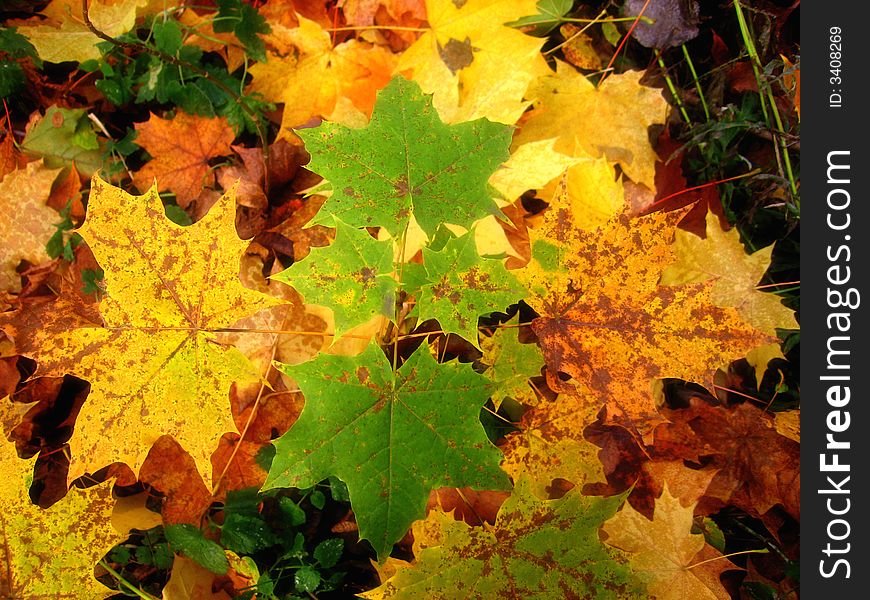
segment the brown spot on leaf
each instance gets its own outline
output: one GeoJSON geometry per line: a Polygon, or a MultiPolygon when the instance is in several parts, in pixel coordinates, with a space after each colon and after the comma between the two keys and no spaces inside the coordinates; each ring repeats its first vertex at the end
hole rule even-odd
{"type": "Polygon", "coordinates": [[[461,41],[451,38],[443,48],[439,43],[438,51],[442,61],[450,70],[454,75],[459,71],[472,64],[474,57],[473,52],[478,49],[472,46],[470,42],[470,38],[466,37],[464,41],[461,41]]]}

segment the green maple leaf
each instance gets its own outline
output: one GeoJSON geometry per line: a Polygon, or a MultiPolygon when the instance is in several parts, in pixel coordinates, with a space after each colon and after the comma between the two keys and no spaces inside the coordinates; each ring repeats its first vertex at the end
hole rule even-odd
{"type": "Polygon", "coordinates": [[[498,386],[492,397],[494,403],[497,409],[506,396],[531,405],[537,404],[537,397],[529,382],[530,378],[539,376],[544,360],[539,345],[532,343],[519,343],[518,332],[514,327],[519,321],[519,315],[517,314],[500,328],[490,337],[481,339],[481,349],[484,354],[480,361],[490,366],[484,374],[498,386]]]}
{"type": "Polygon", "coordinates": [[[414,520],[423,517],[430,490],[445,486],[484,489],[510,489],[509,477],[499,469],[500,451],[489,442],[479,421],[479,411],[491,392],[491,383],[468,366],[456,363],[437,363],[424,344],[395,372],[380,348],[371,344],[363,353],[355,357],[322,354],[312,361],[295,366],[281,365],[281,370],[294,379],[306,398],[304,409],[292,428],[275,442],[276,454],[263,489],[282,487],[309,487],[332,475],[346,482],[362,538],[370,540],[379,558],[384,558],[414,520]]]}
{"type": "Polygon", "coordinates": [[[367,231],[351,227],[335,218],[336,237],[333,243],[323,248],[313,248],[309,256],[272,277],[293,286],[302,296],[307,303],[329,306],[334,312],[336,339],[348,329],[367,321],[377,314],[392,316],[395,305],[396,280],[390,275],[394,268],[392,241],[376,241],[367,231]]]}
{"type": "Polygon", "coordinates": [[[370,600],[394,599],[503,598],[646,598],[641,585],[632,574],[624,557],[608,548],[599,540],[598,530],[605,521],[614,515],[625,498],[625,494],[608,498],[583,496],[576,487],[562,498],[550,501],[538,499],[533,493],[529,480],[521,478],[510,496],[501,507],[494,527],[470,527],[462,521],[442,521],[442,544],[422,549],[413,566],[402,569],[380,587],[362,595],[370,600]]]}
{"type": "Polygon", "coordinates": [[[421,319],[436,318],[445,333],[455,333],[476,345],[478,341],[477,329],[478,317],[505,308],[521,299],[527,293],[522,285],[505,268],[501,260],[484,258],[477,253],[473,233],[468,233],[460,237],[450,239],[442,250],[438,252],[423,248],[423,256],[428,281],[422,288],[418,305],[421,319]]]}
{"type": "Polygon", "coordinates": [[[484,119],[452,125],[444,124],[433,107],[431,97],[422,94],[418,85],[396,76],[386,88],[379,93],[370,124],[362,129],[352,129],[333,123],[324,123],[318,128],[297,131],[313,159],[308,167],[329,181],[334,191],[313,223],[328,223],[328,215],[336,215],[354,227],[382,226],[396,239],[400,238],[412,215],[428,236],[443,222],[469,227],[474,220],[497,212],[487,181],[498,166],[509,158],[511,128],[484,119]]]}

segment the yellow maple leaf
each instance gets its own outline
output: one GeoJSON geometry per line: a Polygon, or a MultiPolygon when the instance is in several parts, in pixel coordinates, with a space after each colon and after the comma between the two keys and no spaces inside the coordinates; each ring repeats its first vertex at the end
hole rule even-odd
{"type": "Polygon", "coordinates": [[[177,203],[184,208],[196,198],[214,176],[209,164],[210,159],[231,153],[230,145],[236,136],[225,118],[205,118],[180,112],[172,119],[163,119],[152,114],[148,121],[136,124],[137,144],[146,149],[153,159],[144,165],[134,176],[134,183],[140,191],[148,190],[156,179],[160,182],[160,189],[169,189],[175,192],[177,203]]]}
{"type": "Polygon", "coordinates": [[[798,327],[792,310],[784,306],[777,295],[760,291],[756,287],[770,264],[773,244],[747,255],[740,240],[740,235],[736,228],[723,232],[716,214],[708,212],[706,219],[706,239],[683,230],[676,230],[675,248],[678,260],[663,271],[660,283],[664,285],[679,285],[712,280],[711,301],[720,307],[735,307],[744,319],[760,330],[774,336],[777,328],[794,329],[798,327]]]}
{"type": "Polygon", "coordinates": [[[41,160],[29,163],[22,169],[15,170],[7,174],[0,182],[0,235],[4,241],[0,249],[0,291],[11,290],[16,291],[19,287],[19,275],[14,271],[20,259],[25,259],[34,264],[49,260],[45,246],[55,229],[54,225],[59,219],[58,214],[44,203],[50,194],[52,184],[61,170],[46,168],[41,160]]]}
{"type": "Polygon", "coordinates": [[[556,151],[554,147],[556,139],[533,141],[513,148],[509,159],[490,177],[489,182],[504,197],[499,203],[502,207],[511,203],[528,190],[542,188],[561,175],[571,166],[590,159],[583,157],[572,157],[556,151]]]}
{"type": "Polygon", "coordinates": [[[154,441],[164,434],[172,435],[194,459],[206,482],[211,469],[210,456],[224,432],[235,431],[227,394],[232,381],[247,382],[259,376],[236,348],[226,348],[215,341],[215,333],[254,311],[276,305],[279,301],[244,287],[239,280],[239,259],[248,243],[236,236],[234,189],[223,196],[203,219],[187,228],[168,221],[155,187],[137,198],[97,178],[93,180],[86,221],[79,231],[104,270],[106,294],[99,306],[103,324],[83,324],[71,329],[58,318],[47,327],[40,323],[20,323],[13,333],[18,351],[39,361],[36,376],[75,375],[91,382],[91,392],[77,419],[71,445],[70,479],[119,461],[138,471],[154,441]]]}
{"type": "Polygon", "coordinates": [[[3,442],[0,451],[0,475],[5,480],[0,490],[0,536],[4,551],[5,566],[0,567],[0,595],[4,598],[104,598],[116,593],[98,582],[93,575],[94,566],[112,547],[126,539],[127,533],[120,534],[109,524],[114,503],[109,482],[85,489],[72,488],[65,497],[47,510],[33,504],[28,493],[36,457],[26,461],[17,457],[14,444],[3,442]]]}
{"type": "Polygon", "coordinates": [[[540,50],[544,40],[526,35],[504,24],[537,12],[535,0],[470,0],[463,2],[448,0],[426,0],[429,29],[399,58],[398,71],[410,71],[425,93],[434,94],[433,104],[443,120],[449,124],[484,117],[492,121],[514,124],[529,104],[523,99],[533,79],[548,71],[540,50]]]}
{"type": "Polygon", "coordinates": [[[557,70],[537,80],[529,89],[529,96],[535,98],[534,110],[515,140],[515,145],[557,137],[556,151],[571,156],[606,157],[611,163],[618,163],[629,178],[654,190],[655,166],[657,156],[649,142],[647,130],[650,125],[665,122],[668,106],[660,90],[640,85],[643,71],[631,71],[618,75],[611,75],[597,88],[583,75],[565,63],[557,61],[557,70]]]}
{"type": "Polygon", "coordinates": [[[292,128],[302,125],[314,117],[322,117],[351,126],[365,124],[373,109],[376,92],[388,83],[396,63],[396,56],[387,49],[355,40],[349,40],[333,48],[329,33],[314,21],[298,15],[299,27],[292,28],[277,24],[272,25],[272,32],[264,37],[275,51],[269,53],[267,62],[254,64],[249,71],[254,78],[248,91],[260,93],[269,101],[284,104],[280,136],[286,136],[292,128]]]}
{"type": "MultiPolygon", "coordinates": [[[[89,30],[84,21],[82,11],[82,3],[78,0],[54,0],[41,12],[46,18],[35,17],[29,20],[35,24],[19,26],[17,30],[31,42],[42,60],[55,63],[69,61],[81,62],[99,59],[101,55],[96,45],[104,41],[89,30]]],[[[154,0],[91,0],[89,4],[89,18],[97,29],[113,38],[131,30],[138,16],[145,14],[154,0]]]]}
{"type": "Polygon", "coordinates": [[[760,389],[764,375],[770,361],[777,358],[785,360],[785,356],[783,355],[780,343],[776,342],[753,349],[748,353],[745,358],[755,372],[757,388],[760,389]]]}
{"type": "Polygon", "coordinates": [[[734,566],[721,555],[706,543],[703,534],[691,534],[694,506],[683,507],[677,498],[671,495],[665,483],[660,499],[656,500],[654,515],[651,521],[636,511],[626,502],[622,510],[604,524],[603,530],[607,535],[606,543],[631,554],[630,564],[634,572],[646,580],[649,597],[661,600],[727,600],[731,597],[719,581],[718,574],[734,566]],[[698,564],[711,559],[710,563],[698,564]]]}
{"type": "Polygon", "coordinates": [[[567,168],[564,173],[546,185],[540,192],[540,197],[550,203],[551,207],[564,207],[571,220],[572,226],[584,230],[592,230],[604,225],[620,212],[626,202],[621,178],[617,178],[613,166],[604,158],[593,159],[586,156],[567,168]]]}
{"type": "Polygon", "coordinates": [[[598,406],[609,404],[632,422],[637,432],[646,435],[661,418],[655,406],[651,381],[670,377],[711,385],[716,369],[775,338],[746,324],[734,308],[716,306],[712,299],[712,282],[692,283],[679,286],[660,286],[661,271],[674,262],[674,250],[670,244],[683,210],[631,219],[626,211],[596,231],[585,231],[574,224],[575,214],[570,206],[556,206],[546,210],[541,226],[530,231],[533,259],[527,267],[512,272],[533,292],[525,299],[541,316],[533,322],[550,373],[566,373],[598,400],[598,406]]]}
{"type": "Polygon", "coordinates": [[[599,448],[583,438],[583,429],[595,420],[599,404],[592,395],[583,393],[576,389],[570,389],[551,402],[542,402],[524,413],[520,424],[521,430],[508,434],[500,448],[504,454],[501,466],[516,482],[523,475],[530,480],[534,492],[541,497],[547,497],[547,489],[556,478],[570,481],[581,487],[586,483],[605,482],[604,468],[598,458],[599,448]]]}

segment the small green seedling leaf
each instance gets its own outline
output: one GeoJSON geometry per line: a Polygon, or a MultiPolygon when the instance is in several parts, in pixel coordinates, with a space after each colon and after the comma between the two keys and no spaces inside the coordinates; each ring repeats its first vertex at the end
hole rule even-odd
{"type": "Polygon", "coordinates": [[[206,569],[216,574],[221,575],[225,574],[229,567],[229,562],[221,546],[214,542],[205,538],[201,530],[188,524],[165,525],[165,534],[174,551],[182,553],[199,564],[206,569]]]}
{"type": "Polygon", "coordinates": [[[333,567],[341,557],[344,549],[344,540],[340,538],[333,538],[322,541],[318,544],[313,552],[313,556],[318,562],[320,566],[327,569],[333,567]]]}
{"type": "Polygon", "coordinates": [[[294,577],[295,586],[297,591],[304,593],[310,593],[315,591],[320,583],[321,579],[320,573],[312,567],[307,566],[297,570],[294,577]]]}

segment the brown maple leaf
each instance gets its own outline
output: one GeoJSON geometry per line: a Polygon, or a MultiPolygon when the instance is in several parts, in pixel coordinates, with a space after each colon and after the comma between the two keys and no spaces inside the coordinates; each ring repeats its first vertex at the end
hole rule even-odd
{"type": "Polygon", "coordinates": [[[193,458],[170,435],[163,435],[155,441],[139,471],[139,478],[141,482],[152,486],[164,495],[161,513],[165,524],[185,523],[199,524],[200,519],[212,502],[212,496],[199,474],[193,458]]]}
{"type": "Polygon", "coordinates": [[[697,462],[710,460],[710,467],[719,469],[707,488],[705,496],[736,506],[752,514],[763,515],[779,503],[792,518],[799,519],[800,499],[799,443],[779,434],[771,417],[763,411],[748,403],[731,406],[715,406],[699,402],[679,410],[665,410],[664,414],[672,422],[660,425],[655,431],[653,450],[657,456],[675,458],[697,462]]]}
{"type": "Polygon", "coordinates": [[[178,205],[185,208],[198,197],[204,186],[213,183],[213,176],[210,171],[209,161],[216,157],[230,154],[230,145],[235,136],[226,119],[197,117],[180,112],[172,119],[164,119],[152,114],[149,120],[135,125],[138,135],[136,140],[153,158],[134,174],[134,183],[140,191],[147,192],[156,177],[162,189],[169,189],[175,193],[178,205]]]}

